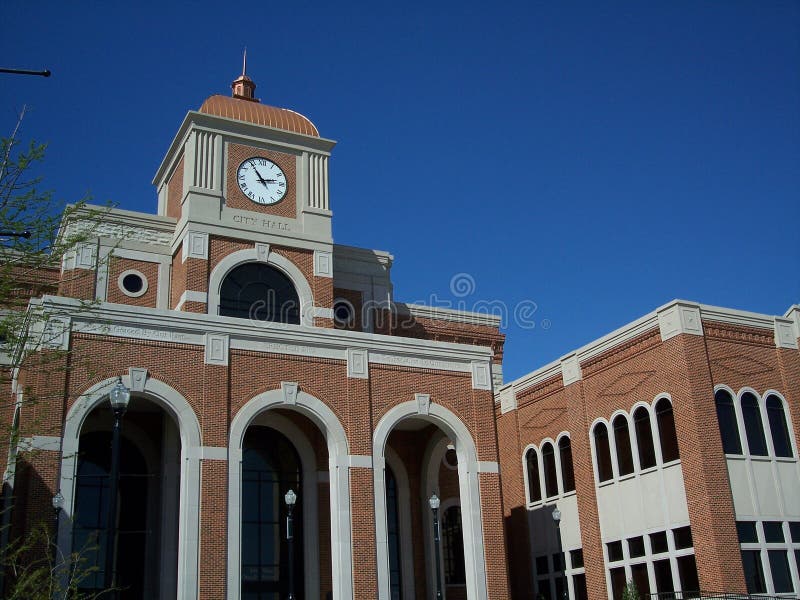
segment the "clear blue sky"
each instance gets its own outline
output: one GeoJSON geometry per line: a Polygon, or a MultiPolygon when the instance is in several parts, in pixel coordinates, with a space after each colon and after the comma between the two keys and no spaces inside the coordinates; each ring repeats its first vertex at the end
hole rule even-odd
{"type": "Polygon", "coordinates": [[[335,242],[388,250],[397,257],[393,271],[396,300],[475,303],[479,301],[536,302],[535,328],[507,327],[506,378],[518,377],[676,298],[780,315],[800,298],[800,2],[793,1],[547,2],[326,3],[320,2],[71,3],[6,0],[0,9],[0,62],[7,67],[52,69],[51,79],[0,75],[0,129],[7,136],[23,103],[31,107],[22,136],[49,142],[45,182],[65,201],[87,194],[125,209],[156,211],[152,176],[187,110],[197,109],[208,95],[230,92],[229,84],[240,72],[242,47],[248,47],[248,71],[263,102],[300,111],[315,122],[323,136],[337,140],[331,166],[335,242]],[[459,297],[450,292],[451,278],[465,272],[476,282],[473,293],[459,297]]]}

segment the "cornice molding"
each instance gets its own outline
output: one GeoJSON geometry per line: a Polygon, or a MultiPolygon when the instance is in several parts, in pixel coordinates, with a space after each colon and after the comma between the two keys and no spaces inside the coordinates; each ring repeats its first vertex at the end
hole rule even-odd
{"type": "Polygon", "coordinates": [[[230,349],[243,349],[261,352],[320,357],[346,361],[349,349],[359,348],[367,351],[369,363],[470,373],[479,362],[488,366],[493,354],[491,349],[479,346],[379,335],[352,331],[245,320],[204,314],[144,308],[118,304],[102,303],[88,307],[74,299],[51,296],[45,296],[36,303],[55,318],[70,320],[72,332],[85,334],[160,341],[205,347],[208,339],[220,339],[225,335],[230,349]]]}
{"type": "Polygon", "coordinates": [[[486,314],[435,307],[424,305],[401,303],[394,303],[400,314],[406,313],[414,317],[426,318],[434,320],[438,320],[498,328],[501,324],[501,319],[500,315],[486,314]]]}
{"type": "MultiPolygon", "coordinates": [[[[524,390],[557,375],[562,375],[562,364],[566,359],[575,360],[579,369],[581,364],[607,351],[622,345],[654,329],[661,329],[658,317],[671,311],[684,310],[699,312],[700,322],[699,335],[702,335],[702,322],[708,321],[768,330],[774,334],[777,347],[797,347],[787,340],[786,329],[790,324],[795,335],[800,338],[800,306],[794,305],[789,308],[783,317],[779,317],[758,313],[708,305],[676,299],[624,326],[565,355],[560,359],[547,364],[507,384],[496,395],[496,401],[501,402],[508,393],[507,388],[511,387],[517,395],[524,390]]],[[[510,405],[506,399],[506,406],[510,405]]]]}

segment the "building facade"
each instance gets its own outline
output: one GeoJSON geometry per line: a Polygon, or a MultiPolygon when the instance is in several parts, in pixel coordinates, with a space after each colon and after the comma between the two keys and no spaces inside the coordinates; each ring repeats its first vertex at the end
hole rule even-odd
{"type": "Polygon", "coordinates": [[[56,542],[61,556],[76,552],[93,568],[81,587],[99,591],[107,584],[106,555],[125,598],[285,598],[292,582],[297,599],[435,599],[470,599],[619,597],[627,579],[646,591],[701,590],[800,592],[800,467],[797,460],[800,413],[800,307],[776,318],[677,301],[515,382],[502,384],[503,335],[496,316],[399,303],[393,296],[390,253],[338,245],[332,239],[327,167],[334,147],[304,115],[259,103],[253,82],[243,74],[232,84],[233,97],[213,96],[185,117],[156,174],[158,213],[80,210],[62,225],[65,234],[82,230],[87,236],[30,290],[31,337],[21,364],[4,355],[4,419],[15,434],[7,452],[4,494],[11,534],[19,538],[52,513],[52,499],[58,497],[56,542]],[[109,516],[112,414],[107,399],[119,381],[132,395],[121,425],[119,497],[109,516]],[[293,543],[286,541],[287,491],[295,492],[293,543]],[[430,498],[439,498],[436,529],[430,498]]]}
{"type": "Polygon", "coordinates": [[[565,590],[571,598],[620,598],[627,582],[633,580],[642,594],[696,591],[797,595],[800,590],[800,429],[800,355],[797,343],[800,324],[800,307],[794,305],[782,318],[678,301],[673,302],[559,360],[499,388],[496,412],[513,598],[560,598],[565,590]],[[556,508],[562,517],[556,526],[552,516],[556,508]]]}

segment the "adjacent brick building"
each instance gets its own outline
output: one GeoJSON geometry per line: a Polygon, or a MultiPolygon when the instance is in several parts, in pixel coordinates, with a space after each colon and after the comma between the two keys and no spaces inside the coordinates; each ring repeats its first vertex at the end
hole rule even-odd
{"type": "Polygon", "coordinates": [[[514,382],[502,385],[503,335],[495,316],[398,303],[392,293],[390,253],[333,244],[327,162],[334,147],[305,116],[254,101],[254,83],[244,75],[233,82],[233,97],[213,96],[186,116],[156,175],[157,215],[115,209],[101,216],[79,211],[63,228],[88,231],[91,237],[63,257],[61,274],[47,273],[47,287],[31,287],[34,336],[21,369],[5,371],[12,384],[2,391],[6,421],[18,428],[18,441],[8,453],[5,494],[16,536],[52,515],[51,498],[60,493],[57,544],[64,555],[80,550],[97,569],[84,583],[85,589],[103,588],[105,552],[112,551],[123,598],[284,598],[289,585],[285,492],[296,491],[294,556],[296,598],[433,599],[439,580],[449,600],[617,596],[630,578],[649,591],[710,589],[731,591],[800,589],[800,473],[797,461],[800,381],[800,307],[780,318],[676,302],[514,382]],[[132,392],[123,427],[115,548],[105,548],[112,418],[107,395],[119,380],[132,392]],[[437,578],[430,497],[441,499],[441,564],[437,578]]]}

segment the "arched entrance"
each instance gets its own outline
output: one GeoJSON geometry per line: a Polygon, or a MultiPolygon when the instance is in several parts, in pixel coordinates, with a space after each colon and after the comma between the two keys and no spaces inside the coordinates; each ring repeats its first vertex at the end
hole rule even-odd
{"type": "MultiPolygon", "coordinates": [[[[301,546],[302,559],[296,553],[294,594],[299,598],[314,599],[332,594],[333,598],[352,598],[352,573],[351,530],[347,439],[343,428],[330,408],[320,400],[297,389],[297,384],[284,382],[281,389],[264,392],[244,405],[233,418],[230,434],[228,484],[228,599],[286,597],[251,595],[248,581],[250,560],[248,544],[253,544],[251,531],[254,503],[246,497],[252,492],[245,487],[255,485],[245,480],[254,478],[248,473],[251,462],[246,455],[252,452],[254,441],[266,434],[273,439],[285,438],[300,465],[299,475],[284,476],[278,490],[269,486],[271,497],[262,494],[260,511],[274,515],[277,509],[268,505],[278,493],[279,512],[285,509],[284,496],[291,481],[299,481],[298,502],[302,502],[299,527],[294,533],[294,542],[301,546]]],[[[285,573],[282,563],[289,556],[277,557],[273,571],[267,575],[283,581],[272,587],[284,589],[285,573]]],[[[279,553],[284,552],[281,541],[274,539],[276,529],[267,522],[265,527],[279,553]]],[[[286,524],[283,518],[277,530],[281,539],[286,537],[286,524]]],[[[277,448],[259,450],[261,457],[279,452],[277,448]]],[[[262,537],[262,544],[270,543],[262,537]]]]}
{"type": "MultiPolygon", "coordinates": [[[[131,402],[123,424],[122,444],[132,444],[144,458],[149,473],[158,472],[161,482],[148,486],[145,516],[149,525],[161,532],[147,537],[146,553],[160,564],[157,583],[142,582],[146,590],[158,589],[154,597],[188,600],[197,598],[199,523],[196,510],[199,505],[199,461],[201,446],[200,427],[192,408],[183,396],[170,386],[150,376],[145,369],[130,367],[128,375],[122,375],[122,383],[132,390],[131,402]],[[160,435],[155,420],[161,423],[160,435]]],[[[96,384],[81,394],[69,410],[65,422],[62,446],[60,489],[65,501],[59,518],[58,539],[59,554],[66,557],[82,549],[73,540],[73,523],[76,513],[78,470],[82,437],[91,433],[111,431],[111,412],[107,396],[118,377],[111,377],[96,384]]],[[[86,466],[83,471],[90,474],[93,467],[86,466]]],[[[102,461],[95,461],[95,465],[102,470],[102,461]]]]}
{"type": "Polygon", "coordinates": [[[174,516],[179,496],[179,479],[174,476],[180,461],[180,442],[175,422],[161,407],[146,398],[133,396],[123,420],[120,444],[120,467],[117,502],[112,509],[116,543],[108,547],[107,538],[111,461],[110,455],[112,420],[111,409],[103,403],[90,412],[82,426],[79,439],[74,494],[74,509],[72,525],[72,549],[80,555],[79,573],[85,573],[79,587],[86,594],[96,593],[106,588],[105,560],[108,553],[112,553],[119,598],[125,600],[148,598],[175,598],[177,593],[178,529],[174,516]]]}
{"type": "MultiPolygon", "coordinates": [[[[390,410],[377,425],[373,440],[373,453],[379,600],[435,598],[437,578],[433,537],[433,516],[428,500],[434,492],[442,502],[438,512],[441,527],[440,556],[442,564],[439,575],[445,597],[481,600],[487,597],[478,472],[480,468],[474,443],[466,427],[453,413],[443,407],[418,398],[416,402],[406,402],[390,410]],[[391,500],[392,479],[401,487],[396,477],[398,459],[408,474],[407,492],[410,499],[408,513],[405,518],[411,522],[411,527],[399,526],[400,544],[396,545],[392,530],[395,509],[391,500]],[[413,571],[411,584],[407,583],[409,565],[413,571]],[[402,560],[395,560],[394,554],[399,546],[402,560]],[[411,561],[403,546],[411,548],[411,561]],[[387,465],[391,472],[387,477],[387,465]]],[[[402,521],[402,506],[397,514],[398,524],[402,521]]]]}

